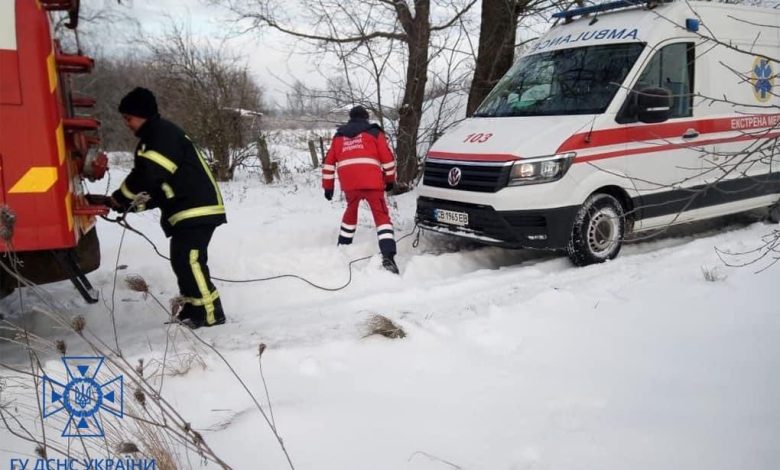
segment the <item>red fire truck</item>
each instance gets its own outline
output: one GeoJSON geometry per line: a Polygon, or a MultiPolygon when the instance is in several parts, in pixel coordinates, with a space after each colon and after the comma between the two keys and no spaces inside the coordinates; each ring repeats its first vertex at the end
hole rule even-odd
{"type": "Polygon", "coordinates": [[[107,168],[107,157],[97,151],[99,122],[85,114],[95,103],[94,99],[76,94],[71,88],[71,75],[90,73],[95,62],[80,53],[64,53],[59,41],[52,37],[52,12],[68,12],[56,14],[70,30],[75,30],[78,24],[79,0],[0,0],[0,262],[0,297],[7,295],[19,286],[19,276],[38,284],[70,279],[88,302],[97,302],[94,290],[84,275],[100,266],[100,251],[95,226],[96,216],[107,213],[106,207],[89,205],[84,195],[84,179],[101,179],[107,168]]]}

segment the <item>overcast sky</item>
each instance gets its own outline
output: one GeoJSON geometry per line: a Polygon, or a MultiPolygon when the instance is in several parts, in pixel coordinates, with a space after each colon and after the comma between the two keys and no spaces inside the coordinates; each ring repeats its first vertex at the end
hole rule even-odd
{"type": "MultiPolygon", "coordinates": [[[[233,36],[228,42],[230,49],[244,58],[250,70],[264,90],[268,102],[285,103],[285,93],[296,78],[311,86],[323,86],[325,80],[312,64],[313,58],[302,54],[293,54],[295,40],[288,36],[266,29],[261,32],[250,32],[237,37],[231,34],[236,26],[227,11],[222,8],[210,5],[206,0],[84,0],[81,8],[101,7],[120,11],[137,21],[147,36],[157,34],[165,29],[173,18],[177,23],[189,26],[195,39],[208,38],[215,45],[223,38],[233,36]]],[[[115,24],[103,24],[95,34],[99,38],[98,42],[107,50],[123,48],[129,41],[119,37],[123,26],[115,24]]],[[[780,6],[780,0],[744,0],[749,4],[762,4],[766,6],[780,6]]],[[[480,1],[470,13],[478,19],[481,6],[480,1]]],[[[531,36],[544,32],[548,26],[542,24],[531,36]]]]}
{"type": "MultiPolygon", "coordinates": [[[[138,22],[145,36],[152,36],[166,29],[170,24],[170,17],[180,24],[189,26],[195,40],[208,38],[215,45],[225,37],[229,37],[227,43],[231,51],[244,58],[250,70],[265,90],[267,101],[276,101],[283,105],[288,84],[293,82],[296,78],[310,85],[321,86],[325,81],[311,64],[311,58],[298,54],[289,54],[293,49],[294,41],[290,38],[275,32],[265,31],[261,34],[252,32],[238,36],[231,34],[235,24],[229,20],[229,14],[223,9],[208,5],[202,0],[120,0],[88,0],[82,3],[82,7],[101,7],[121,12],[138,22]]],[[[109,24],[94,28],[90,31],[107,52],[133,47],[131,42],[119,38],[117,31],[131,29],[128,25],[109,24]]],[[[128,32],[128,36],[132,37],[133,33],[128,32]]]]}

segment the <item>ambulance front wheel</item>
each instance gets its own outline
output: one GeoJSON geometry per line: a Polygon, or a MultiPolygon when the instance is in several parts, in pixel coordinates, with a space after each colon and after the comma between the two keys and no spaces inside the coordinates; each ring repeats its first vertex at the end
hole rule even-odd
{"type": "Polygon", "coordinates": [[[603,262],[616,257],[620,251],[624,238],[626,226],[625,211],[620,201],[611,195],[604,193],[597,193],[590,196],[581,207],[575,217],[571,237],[566,249],[568,256],[575,265],[582,266],[603,262]]]}

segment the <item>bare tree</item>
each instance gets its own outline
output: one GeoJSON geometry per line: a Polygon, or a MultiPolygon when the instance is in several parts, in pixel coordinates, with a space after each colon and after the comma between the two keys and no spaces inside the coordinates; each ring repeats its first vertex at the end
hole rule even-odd
{"type": "Polygon", "coordinates": [[[255,141],[259,135],[258,119],[262,105],[262,90],[254,81],[245,66],[235,57],[228,54],[224,47],[216,47],[209,44],[196,44],[191,37],[182,27],[173,24],[162,39],[149,42],[147,46],[151,52],[149,71],[155,82],[155,87],[159,94],[161,105],[169,117],[183,126],[198,144],[208,150],[212,157],[216,178],[221,181],[232,180],[235,169],[253,155],[247,148],[248,144],[255,141]]]}
{"type": "Polygon", "coordinates": [[[135,86],[153,87],[153,81],[149,75],[143,59],[136,55],[127,55],[122,57],[115,58],[106,56],[99,56],[95,58],[95,66],[91,74],[73,76],[74,87],[80,95],[88,96],[95,100],[95,105],[91,112],[102,124],[100,130],[101,145],[104,149],[112,151],[132,149],[137,139],[126,128],[117,109],[119,102],[124,94],[135,86]]]}
{"type": "Polygon", "coordinates": [[[417,150],[418,130],[422,115],[422,109],[428,77],[429,45],[432,34],[448,29],[470,10],[477,0],[454,0],[435,2],[428,0],[403,1],[383,0],[358,1],[354,0],[302,0],[282,4],[274,0],[211,0],[229,7],[240,19],[249,23],[249,29],[271,28],[316,45],[326,45],[339,44],[356,46],[375,39],[396,40],[406,45],[404,92],[399,108],[399,118],[396,148],[398,161],[398,174],[400,183],[411,181],[417,173],[417,150]],[[291,25],[300,24],[301,20],[310,27],[309,31],[291,25]],[[289,12],[285,18],[283,12],[289,12]]]}
{"type": "Polygon", "coordinates": [[[556,3],[546,0],[483,0],[482,5],[478,51],[473,77],[470,89],[466,113],[470,117],[477,107],[511,66],[513,62],[516,48],[517,29],[521,18],[546,10],[556,3]]]}

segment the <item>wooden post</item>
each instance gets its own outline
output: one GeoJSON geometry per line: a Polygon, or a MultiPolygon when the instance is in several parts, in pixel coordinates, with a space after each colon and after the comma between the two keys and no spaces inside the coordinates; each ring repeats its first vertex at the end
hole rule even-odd
{"type": "Polygon", "coordinates": [[[270,159],[270,155],[268,150],[267,143],[264,137],[260,137],[257,144],[258,152],[258,156],[260,160],[261,164],[262,171],[265,183],[269,184],[273,182],[274,172],[272,163],[270,159]]]}
{"type": "Polygon", "coordinates": [[[314,140],[309,140],[308,143],[313,168],[317,169],[319,162],[319,160],[317,156],[317,152],[314,140]]]}

